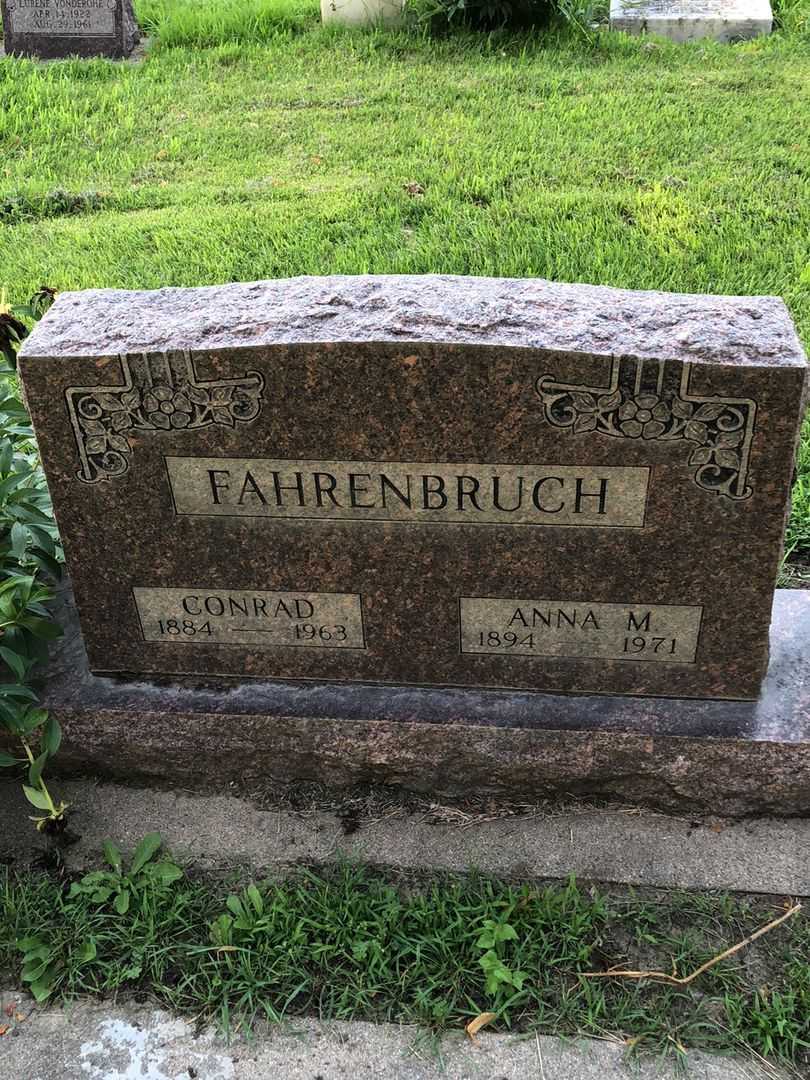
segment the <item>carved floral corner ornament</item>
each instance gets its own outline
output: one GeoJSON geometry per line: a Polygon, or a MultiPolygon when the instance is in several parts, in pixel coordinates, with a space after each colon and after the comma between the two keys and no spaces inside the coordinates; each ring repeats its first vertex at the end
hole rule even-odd
{"type": "Polygon", "coordinates": [[[264,379],[260,373],[251,371],[239,378],[204,381],[197,378],[193,360],[188,352],[124,354],[120,357],[123,385],[80,386],[68,387],[65,392],[67,408],[76,439],[81,466],[76,476],[84,483],[107,481],[126,472],[129,468],[131,449],[129,437],[137,433],[197,429],[216,424],[231,427],[254,420],[261,410],[264,379]]]}
{"type": "Polygon", "coordinates": [[[695,468],[694,479],[699,487],[734,500],[747,499],[754,490],[746,483],[757,408],[755,400],[743,398],[700,397],[689,393],[691,366],[687,363],[617,357],[612,359],[610,379],[607,387],[559,383],[549,373],[540,377],[534,386],[543,404],[545,420],[557,428],[569,428],[575,435],[591,432],[618,438],[664,441],[683,441],[694,444],[687,463],[695,468]]]}

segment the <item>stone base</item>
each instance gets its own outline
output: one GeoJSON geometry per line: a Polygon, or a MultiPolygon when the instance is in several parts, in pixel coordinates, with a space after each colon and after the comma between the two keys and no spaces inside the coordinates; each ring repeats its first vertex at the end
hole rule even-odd
{"type": "Polygon", "coordinates": [[[707,38],[726,43],[754,38],[771,33],[773,20],[770,0],[611,0],[609,28],[633,34],[649,33],[665,37],[676,42],[685,42],[707,38]]]}
{"type": "Polygon", "coordinates": [[[745,702],[464,690],[248,680],[220,680],[215,684],[191,678],[149,680],[96,677],[89,672],[71,594],[65,587],[56,613],[67,633],[54,650],[41,692],[42,702],[62,723],[65,741],[53,765],[64,775],[91,774],[202,789],[219,788],[233,782],[249,786],[275,782],[317,781],[336,786],[368,783],[399,786],[450,801],[485,795],[518,802],[570,796],[612,799],[671,811],[728,816],[755,814],[810,815],[810,590],[777,590],[773,611],[770,666],[759,702],[745,702]]]}

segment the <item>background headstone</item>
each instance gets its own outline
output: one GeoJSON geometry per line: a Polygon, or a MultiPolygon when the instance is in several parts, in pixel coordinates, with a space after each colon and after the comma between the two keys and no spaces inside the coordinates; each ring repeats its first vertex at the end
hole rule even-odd
{"type": "Polygon", "coordinates": [[[69,564],[92,670],[742,699],[756,698],[768,661],[768,636],[806,383],[806,363],[787,310],[781,300],[646,293],[528,280],[383,276],[314,278],[150,292],[96,291],[63,294],[22,346],[20,368],[69,564]]]}
{"type": "Polygon", "coordinates": [[[773,20],[770,0],[611,0],[609,28],[633,34],[649,33],[665,37],[676,42],[685,42],[707,38],[726,43],[754,38],[771,32],[773,20]]]}
{"type": "Polygon", "coordinates": [[[363,26],[385,25],[390,26],[401,23],[404,9],[404,0],[321,0],[321,15],[323,23],[334,23],[346,25],[363,26]]]}
{"type": "Polygon", "coordinates": [[[3,21],[5,52],[9,54],[47,59],[55,59],[76,56],[83,58],[97,57],[122,58],[129,56],[139,39],[138,29],[130,0],[0,0],[3,21]]]}

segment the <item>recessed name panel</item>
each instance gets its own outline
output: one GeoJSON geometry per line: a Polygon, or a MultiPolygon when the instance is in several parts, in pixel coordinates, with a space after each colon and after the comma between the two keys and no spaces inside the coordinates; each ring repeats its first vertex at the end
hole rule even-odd
{"type": "Polygon", "coordinates": [[[176,512],[181,515],[241,516],[332,521],[392,521],[415,524],[472,524],[643,527],[650,470],[645,467],[398,462],[394,461],[341,461],[182,457],[165,457],[176,512]]]}
{"type": "Polygon", "coordinates": [[[133,594],[145,641],[167,644],[204,645],[248,645],[254,648],[303,647],[365,649],[361,599],[357,594],[217,590],[198,587],[185,588],[133,588],[133,594]]]}
{"type": "Polygon", "coordinates": [[[703,609],[699,606],[624,604],[563,600],[534,600],[461,597],[460,604],[461,652],[466,653],[490,653],[514,656],[593,658],[635,661],[694,663],[703,609]]]}

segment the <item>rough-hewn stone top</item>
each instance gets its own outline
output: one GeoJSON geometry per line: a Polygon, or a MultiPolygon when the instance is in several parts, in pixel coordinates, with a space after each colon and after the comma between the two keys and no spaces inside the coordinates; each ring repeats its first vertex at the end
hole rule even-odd
{"type": "Polygon", "coordinates": [[[735,297],[633,291],[581,284],[558,284],[539,279],[506,279],[432,275],[311,277],[193,288],[166,288],[154,291],[94,290],[63,293],[23,346],[23,356],[51,358],[179,349],[218,349],[280,343],[408,341],[539,348],[560,351],[667,358],[696,362],[756,365],[802,365],[806,360],[783,300],[771,296],[735,297]]]}

